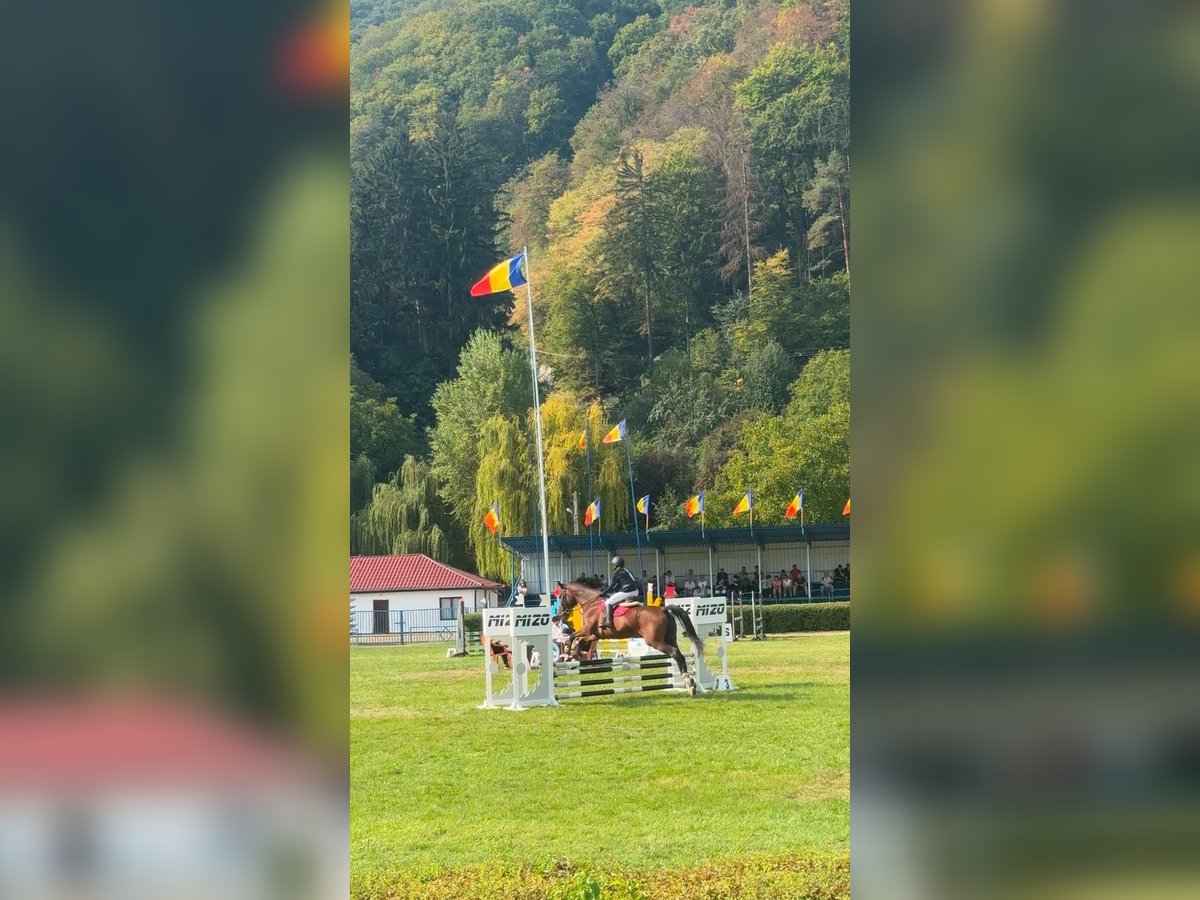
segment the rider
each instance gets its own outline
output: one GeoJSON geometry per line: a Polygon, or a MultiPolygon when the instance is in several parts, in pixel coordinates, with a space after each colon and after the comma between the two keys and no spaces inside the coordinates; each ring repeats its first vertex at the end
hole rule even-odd
{"type": "Polygon", "coordinates": [[[606,617],[603,624],[608,627],[613,627],[613,610],[621,601],[640,596],[640,588],[635,578],[625,567],[625,562],[622,556],[614,556],[611,561],[612,578],[608,586],[603,593],[605,600],[606,617]]]}

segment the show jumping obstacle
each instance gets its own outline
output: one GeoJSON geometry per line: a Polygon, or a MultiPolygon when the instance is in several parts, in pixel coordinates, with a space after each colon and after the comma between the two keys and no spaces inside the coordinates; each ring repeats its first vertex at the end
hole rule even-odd
{"type": "MultiPolygon", "coordinates": [[[[483,610],[483,641],[500,640],[512,648],[512,680],[502,688],[496,688],[494,679],[501,671],[492,659],[485,662],[485,699],[480,708],[504,708],[515,711],[538,706],[555,706],[564,700],[655,691],[686,691],[683,674],[668,656],[656,653],[632,656],[637,647],[636,638],[622,649],[627,655],[550,664],[555,657],[549,611],[536,608],[500,608],[483,610]]],[[[716,653],[721,662],[720,673],[711,672],[703,655],[695,649],[683,655],[700,692],[736,690],[728,671],[727,648],[732,639],[724,598],[680,598],[667,601],[687,611],[701,639],[717,637],[716,653]]],[[[617,652],[617,647],[608,647],[609,652],[617,652]]]]}

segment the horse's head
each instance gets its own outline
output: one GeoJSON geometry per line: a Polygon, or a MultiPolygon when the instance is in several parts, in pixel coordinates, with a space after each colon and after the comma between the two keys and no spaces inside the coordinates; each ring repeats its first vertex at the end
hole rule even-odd
{"type": "Polygon", "coordinates": [[[577,582],[569,582],[563,586],[562,592],[559,603],[559,614],[565,618],[576,606],[597,596],[599,592],[592,588],[577,582]]]}

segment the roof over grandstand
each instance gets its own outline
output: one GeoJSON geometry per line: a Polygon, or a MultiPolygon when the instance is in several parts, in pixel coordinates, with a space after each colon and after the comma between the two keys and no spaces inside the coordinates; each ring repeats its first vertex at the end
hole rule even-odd
{"type": "MultiPolygon", "coordinates": [[[[590,547],[613,550],[635,546],[639,539],[642,544],[653,549],[664,550],[673,547],[767,546],[771,545],[840,542],[850,541],[850,526],[843,524],[824,525],[791,525],[701,529],[695,528],[676,530],[641,532],[637,535],[632,531],[594,534],[590,540],[588,535],[550,535],[549,541],[550,552],[566,554],[588,551],[590,547]]],[[[503,537],[500,542],[512,551],[522,555],[541,554],[542,542],[540,535],[503,537]]]]}
{"type": "Polygon", "coordinates": [[[424,554],[405,554],[388,556],[352,556],[350,560],[350,593],[446,589],[475,589],[494,590],[502,587],[499,583],[441,563],[424,554]]]}

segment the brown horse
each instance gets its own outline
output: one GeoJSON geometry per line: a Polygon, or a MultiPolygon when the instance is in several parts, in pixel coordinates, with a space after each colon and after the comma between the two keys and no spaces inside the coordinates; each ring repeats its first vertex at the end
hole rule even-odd
{"type": "Polygon", "coordinates": [[[639,637],[650,647],[672,659],[678,666],[689,694],[694,696],[696,692],[696,681],[688,671],[686,660],[679,648],[677,636],[677,625],[693,643],[699,657],[703,659],[703,643],[686,611],[675,606],[649,607],[640,605],[628,607],[623,615],[614,618],[614,626],[603,626],[605,613],[604,600],[600,591],[572,581],[564,586],[560,600],[559,613],[565,620],[576,606],[580,607],[582,626],[579,630],[580,635],[591,635],[596,639],[617,639],[639,637]]]}

